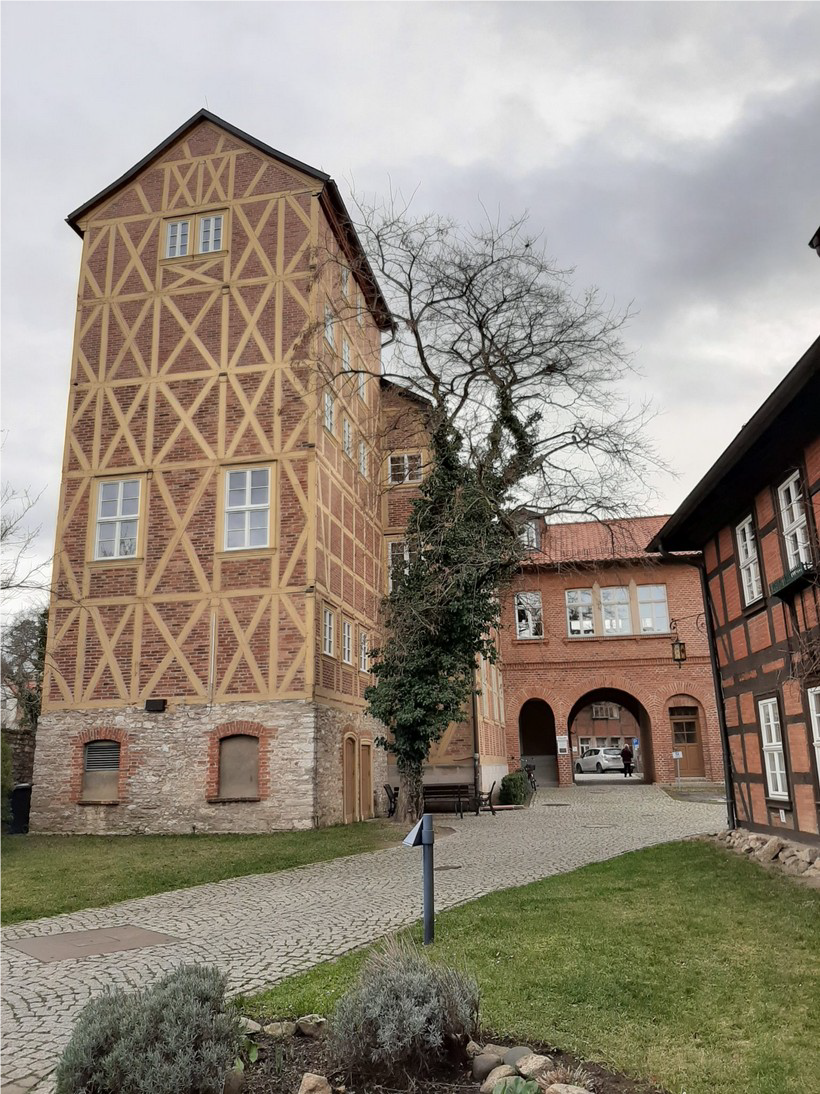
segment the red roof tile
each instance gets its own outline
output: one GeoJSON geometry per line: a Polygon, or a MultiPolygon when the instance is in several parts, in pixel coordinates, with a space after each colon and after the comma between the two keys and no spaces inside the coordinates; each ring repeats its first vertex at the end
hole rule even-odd
{"type": "Polygon", "coordinates": [[[648,558],[645,551],[647,545],[669,518],[665,515],[599,521],[595,520],[580,522],[547,525],[541,529],[540,551],[533,551],[530,560],[541,564],[548,563],[600,561],[624,559],[648,558]]]}

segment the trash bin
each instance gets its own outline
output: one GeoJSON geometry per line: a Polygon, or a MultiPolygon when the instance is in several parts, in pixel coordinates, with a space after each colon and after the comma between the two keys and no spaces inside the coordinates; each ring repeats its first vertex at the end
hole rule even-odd
{"type": "Polygon", "coordinates": [[[9,828],[9,834],[26,834],[29,829],[29,820],[32,784],[15,784],[10,796],[12,817],[9,828]]]}

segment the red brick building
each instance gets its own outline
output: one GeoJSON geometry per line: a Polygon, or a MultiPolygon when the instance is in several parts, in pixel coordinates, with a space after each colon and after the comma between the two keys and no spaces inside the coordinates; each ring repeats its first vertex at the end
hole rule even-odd
{"type": "Polygon", "coordinates": [[[615,747],[637,740],[637,772],[648,781],[671,783],[679,772],[672,753],[679,752],[681,777],[721,780],[723,763],[701,588],[692,557],[647,556],[645,546],[667,518],[648,517],[625,520],[548,525],[534,517],[527,528],[530,552],[503,603],[501,650],[505,694],[507,759],[511,769],[526,761],[535,765],[539,785],[571,785],[586,748],[615,747]],[[686,643],[687,660],[680,667],[672,658],[672,641],[676,637],[686,643]]]}
{"type": "Polygon", "coordinates": [[[820,339],[814,343],[652,540],[654,549],[703,551],[709,614],[719,663],[736,814],[740,824],[756,831],[784,833],[818,842],[820,814],[820,582],[818,578],[820,501],[820,339]]]}

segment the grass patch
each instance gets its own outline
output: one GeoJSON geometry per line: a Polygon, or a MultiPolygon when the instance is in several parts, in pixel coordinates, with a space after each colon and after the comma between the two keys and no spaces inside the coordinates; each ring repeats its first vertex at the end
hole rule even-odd
{"type": "MultiPolygon", "coordinates": [[[[820,894],[763,871],[756,865],[705,842],[686,842],[652,848],[481,899],[438,916],[434,957],[462,966],[477,979],[482,994],[482,1025],[514,1042],[543,1041],[680,1094],[800,1094],[814,1088],[820,1068],[816,1024],[820,1006],[820,894]]],[[[245,1012],[270,1018],[328,1011],[354,979],[365,954],[358,952],[281,983],[270,992],[242,1001],[245,1012]]]]}
{"type": "Polygon", "coordinates": [[[88,908],[101,907],[114,902],[241,876],[273,872],[397,844],[403,832],[385,821],[370,822],[312,830],[255,835],[86,836],[38,836],[4,837],[3,846],[2,924],[6,924],[88,908]]]}

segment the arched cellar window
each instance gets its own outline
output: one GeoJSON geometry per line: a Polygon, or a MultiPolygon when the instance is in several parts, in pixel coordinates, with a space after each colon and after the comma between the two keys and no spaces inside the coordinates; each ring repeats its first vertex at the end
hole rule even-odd
{"type": "Polygon", "coordinates": [[[218,796],[223,799],[255,799],[259,797],[258,782],[259,756],[259,739],[249,735],[233,735],[221,739],[219,747],[219,781],[218,796]]]}
{"type": "Polygon", "coordinates": [[[86,744],[84,750],[84,762],[82,796],[84,801],[118,801],[119,794],[120,743],[112,740],[96,740],[86,744]]]}

